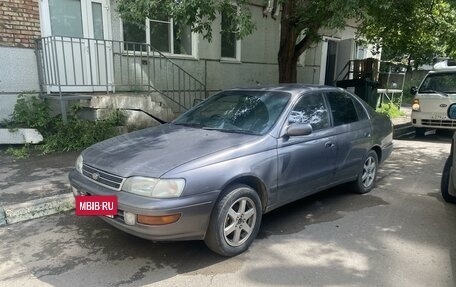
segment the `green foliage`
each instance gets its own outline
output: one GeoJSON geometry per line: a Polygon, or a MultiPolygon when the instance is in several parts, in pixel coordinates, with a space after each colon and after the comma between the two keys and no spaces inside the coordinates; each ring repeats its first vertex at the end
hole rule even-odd
{"type": "Polygon", "coordinates": [[[53,131],[45,136],[45,140],[41,150],[45,153],[48,153],[58,151],[66,151],[81,150],[95,143],[117,135],[116,130],[112,124],[113,123],[103,120],[91,121],[79,119],[72,116],[65,125],[61,120],[56,119],[54,123],[54,127],[53,131]]]}
{"type": "Polygon", "coordinates": [[[364,13],[358,15],[358,19],[361,24],[359,28],[359,34],[370,42],[382,48],[382,58],[385,60],[401,61],[406,64],[412,64],[416,67],[422,64],[428,63],[432,63],[433,58],[437,56],[456,56],[456,13],[454,2],[446,0],[403,0],[399,1],[393,0],[387,0],[385,1],[366,1],[365,9],[364,13]]]}
{"type": "Polygon", "coordinates": [[[117,0],[117,10],[123,19],[128,22],[136,24],[141,27],[144,27],[146,18],[154,19],[161,18],[160,15],[165,15],[179,24],[177,26],[180,30],[186,26],[196,33],[202,34],[205,39],[211,41],[212,37],[212,23],[221,12],[225,13],[233,20],[231,24],[231,31],[236,32],[237,38],[243,38],[252,33],[254,29],[254,25],[251,19],[251,13],[248,7],[248,0],[186,0],[182,1],[168,0],[117,0]],[[234,3],[240,8],[236,10],[231,8],[234,3]]]}
{"type": "Polygon", "coordinates": [[[11,116],[11,122],[13,122],[15,128],[34,128],[40,131],[45,130],[50,124],[52,120],[50,116],[50,110],[46,103],[42,100],[34,96],[28,96],[21,94],[23,95],[19,95],[13,112],[11,116]]]}
{"type": "Polygon", "coordinates": [[[399,110],[398,106],[396,104],[392,103],[383,103],[380,108],[377,108],[377,112],[387,115],[390,118],[395,118],[400,117],[405,115],[405,113],[399,110]]]}
{"type": "MultiPolygon", "coordinates": [[[[60,115],[53,117],[50,116],[50,109],[44,101],[35,97],[24,97],[20,96],[15,106],[11,121],[6,124],[10,128],[35,128],[43,135],[44,143],[38,147],[43,153],[47,153],[59,151],[64,151],[81,150],[95,143],[117,135],[118,133],[116,127],[125,123],[126,117],[124,113],[118,110],[112,110],[102,119],[94,121],[85,120],[78,117],[78,113],[81,107],[75,106],[72,107],[67,124],[63,123],[60,115]]],[[[29,156],[29,146],[25,145],[20,148],[10,148],[5,152],[18,158],[23,158],[29,156]]]]}
{"type": "Polygon", "coordinates": [[[30,153],[29,146],[30,145],[26,144],[21,147],[18,148],[14,147],[10,147],[6,150],[6,154],[7,154],[16,158],[20,159],[29,157],[30,153]]]}

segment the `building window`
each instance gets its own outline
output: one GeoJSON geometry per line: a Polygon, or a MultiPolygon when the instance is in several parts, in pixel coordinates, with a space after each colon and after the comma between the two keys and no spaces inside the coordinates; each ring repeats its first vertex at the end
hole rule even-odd
{"type": "Polygon", "coordinates": [[[71,37],[83,37],[83,20],[81,8],[81,0],[49,0],[50,23],[51,22],[52,35],[58,36],[71,37]]]}
{"type": "MultiPolygon", "coordinates": [[[[180,55],[192,55],[193,53],[192,45],[193,41],[192,37],[192,33],[189,27],[184,27],[179,30],[178,24],[171,19],[164,18],[162,19],[158,19],[148,20],[143,28],[137,25],[123,21],[123,33],[124,41],[131,42],[145,43],[149,44],[154,48],[161,52],[180,55]]],[[[126,43],[123,49],[138,51],[147,51],[146,45],[137,45],[130,43],[126,43]]]]}
{"type": "Polygon", "coordinates": [[[356,44],[356,59],[361,60],[366,58],[367,50],[366,46],[365,46],[361,44],[356,44]]]}
{"type": "MultiPolygon", "coordinates": [[[[232,26],[233,20],[232,22],[233,13],[227,13],[225,11],[221,13],[221,57],[224,58],[235,59],[240,60],[240,42],[236,38],[236,34],[232,26]]],[[[232,9],[237,9],[237,6],[232,6],[231,5],[232,9]]]]}

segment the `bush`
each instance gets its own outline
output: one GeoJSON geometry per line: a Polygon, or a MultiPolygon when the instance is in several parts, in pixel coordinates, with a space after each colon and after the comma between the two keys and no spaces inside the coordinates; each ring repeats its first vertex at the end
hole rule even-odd
{"type": "Polygon", "coordinates": [[[40,132],[46,130],[52,122],[52,118],[50,116],[50,109],[46,103],[42,100],[34,96],[19,95],[13,112],[11,116],[11,120],[9,126],[13,125],[14,128],[34,128],[40,131],[40,132]]]}
{"type": "Polygon", "coordinates": [[[390,118],[395,118],[400,117],[405,115],[405,113],[399,110],[398,106],[396,104],[390,103],[383,103],[380,108],[377,108],[377,112],[387,115],[390,118]]]}
{"type": "MultiPolygon", "coordinates": [[[[117,135],[118,131],[115,127],[124,124],[126,117],[124,113],[118,110],[113,110],[102,119],[92,121],[81,119],[78,115],[79,107],[75,106],[71,108],[67,123],[63,123],[60,115],[53,117],[50,116],[50,109],[44,101],[35,97],[29,97],[19,96],[12,115],[11,119],[6,126],[12,129],[17,128],[35,128],[43,135],[44,143],[36,147],[44,153],[48,153],[60,151],[68,151],[81,150],[95,143],[117,135]]],[[[20,148],[12,148],[8,149],[7,153],[19,158],[27,157],[29,153],[29,146],[25,145],[20,148]]]]}

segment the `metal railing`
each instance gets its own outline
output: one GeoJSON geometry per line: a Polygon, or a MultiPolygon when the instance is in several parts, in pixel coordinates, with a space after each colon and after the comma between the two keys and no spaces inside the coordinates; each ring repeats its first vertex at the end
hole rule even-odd
{"type": "Polygon", "coordinates": [[[378,81],[379,74],[378,69],[379,71],[379,60],[368,58],[369,59],[353,60],[349,60],[345,66],[341,70],[336,77],[334,83],[340,80],[363,79],[367,78],[376,81],[378,81]],[[341,79],[341,75],[344,77],[341,79]]]}
{"type": "Polygon", "coordinates": [[[149,44],[111,40],[53,36],[36,39],[36,52],[41,93],[58,93],[62,100],[67,92],[105,92],[109,94],[118,91],[133,92],[157,92],[168,99],[172,109],[177,112],[181,112],[190,108],[198,101],[206,98],[206,89],[205,85],[172,60],[149,44]]]}

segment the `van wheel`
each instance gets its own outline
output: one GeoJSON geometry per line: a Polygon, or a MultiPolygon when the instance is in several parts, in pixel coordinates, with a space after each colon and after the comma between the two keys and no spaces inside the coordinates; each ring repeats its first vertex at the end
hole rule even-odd
{"type": "Polygon", "coordinates": [[[378,158],[377,154],[374,150],[370,150],[367,155],[364,161],[363,160],[363,165],[361,171],[358,176],[358,179],[352,183],[354,193],[364,194],[371,191],[375,184],[375,180],[377,175],[378,162],[378,158]]]}
{"type": "Polygon", "coordinates": [[[260,227],[262,215],[261,201],[256,191],[247,185],[237,184],[228,188],[221,199],[217,202],[211,217],[206,236],[204,240],[207,246],[213,251],[223,256],[235,256],[247,250],[257,235],[260,227]]]}

